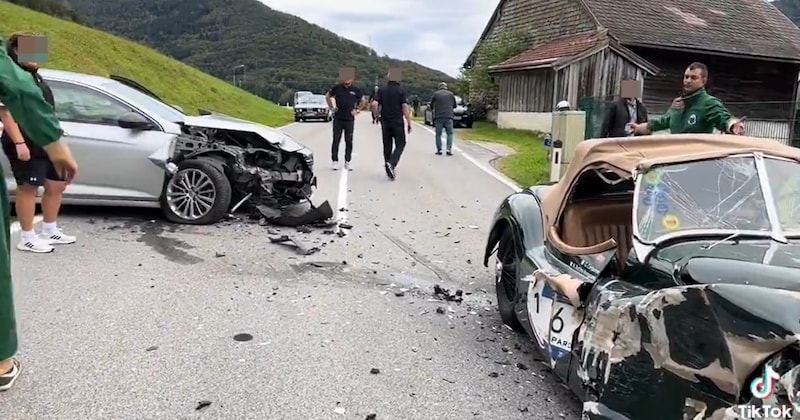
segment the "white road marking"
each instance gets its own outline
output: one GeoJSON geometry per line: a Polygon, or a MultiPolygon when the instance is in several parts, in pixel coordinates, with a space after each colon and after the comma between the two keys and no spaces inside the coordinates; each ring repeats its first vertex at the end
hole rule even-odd
{"type": "Polygon", "coordinates": [[[336,219],[337,223],[337,231],[342,231],[345,237],[349,230],[340,228],[341,223],[346,223],[348,206],[347,200],[348,186],[348,178],[349,170],[342,168],[339,183],[339,187],[337,205],[337,215],[336,219]]]}
{"type": "MultiPolygon", "coordinates": [[[[453,151],[457,152],[466,159],[473,164],[486,173],[516,192],[520,192],[523,188],[518,184],[498,171],[480,162],[459,148],[454,143],[453,147],[453,151]]],[[[413,122],[418,126],[435,135],[435,131],[432,129],[424,125],[417,122],[413,122]]]]}

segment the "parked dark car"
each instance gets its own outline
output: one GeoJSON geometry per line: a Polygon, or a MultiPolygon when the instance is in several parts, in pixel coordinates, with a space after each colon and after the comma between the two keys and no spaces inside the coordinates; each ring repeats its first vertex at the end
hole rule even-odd
{"type": "Polygon", "coordinates": [[[726,135],[686,134],[586,140],[580,143],[560,182],[529,187],[502,200],[494,216],[485,250],[484,265],[496,254],[495,281],[500,316],[508,326],[531,337],[554,373],[583,401],[583,419],[646,420],[753,418],[743,414],[755,407],[796,407],[800,374],[800,185],[800,150],[765,139],[726,135]]]}
{"type": "MultiPolygon", "coordinates": [[[[454,119],[453,123],[454,127],[460,127],[472,128],[474,121],[474,116],[470,109],[469,104],[464,101],[462,97],[456,95],[456,101],[457,105],[454,111],[454,119]]],[[[433,117],[433,111],[430,103],[427,103],[424,115],[424,123],[427,125],[434,126],[433,117]]]]}

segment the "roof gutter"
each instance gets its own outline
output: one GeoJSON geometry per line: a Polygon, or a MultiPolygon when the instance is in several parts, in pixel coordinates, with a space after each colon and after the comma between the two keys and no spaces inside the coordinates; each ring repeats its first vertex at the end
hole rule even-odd
{"type": "Polygon", "coordinates": [[[787,57],[780,57],[766,56],[743,53],[736,53],[686,46],[663,45],[655,43],[635,42],[624,42],[620,41],[620,44],[626,47],[636,47],[685,52],[694,52],[709,55],[737,58],[748,58],[763,61],[778,62],[794,64],[800,64],[800,57],[791,58],[787,57]]]}

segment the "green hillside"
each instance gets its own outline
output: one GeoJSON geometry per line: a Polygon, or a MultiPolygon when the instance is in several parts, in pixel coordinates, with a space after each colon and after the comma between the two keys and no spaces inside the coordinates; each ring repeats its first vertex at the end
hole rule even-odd
{"type": "Polygon", "coordinates": [[[237,88],[226,82],[204,73],[178,61],[166,57],[151,49],[112,35],[24,8],[5,1],[0,1],[0,25],[4,39],[13,32],[23,30],[36,31],[48,36],[49,60],[43,67],[105,76],[116,74],[135,80],[155,93],[167,102],[181,106],[186,113],[196,115],[199,108],[206,109],[272,126],[281,126],[294,120],[291,111],[237,88]]]}
{"type": "Polygon", "coordinates": [[[351,66],[357,69],[356,85],[364,89],[371,89],[377,76],[382,81],[390,67],[402,67],[404,83],[411,93],[429,98],[441,81],[453,82],[453,78],[444,73],[413,62],[379,56],[374,50],[293,15],[277,11],[256,0],[56,0],[70,7],[83,20],[91,25],[146,45],[203,71],[226,80],[232,80],[233,68],[238,65],[245,65],[244,89],[281,104],[291,101],[294,90],[308,90],[322,92],[335,83],[341,66],[351,66]]]}

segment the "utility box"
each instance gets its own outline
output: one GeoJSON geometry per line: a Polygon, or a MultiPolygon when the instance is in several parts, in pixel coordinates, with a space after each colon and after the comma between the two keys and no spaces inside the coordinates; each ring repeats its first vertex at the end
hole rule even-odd
{"type": "Polygon", "coordinates": [[[561,157],[561,168],[560,173],[563,174],[569,165],[575,152],[577,145],[584,140],[586,124],[586,113],[583,111],[555,111],[552,115],[552,141],[560,140],[563,146],[561,157]]]}

